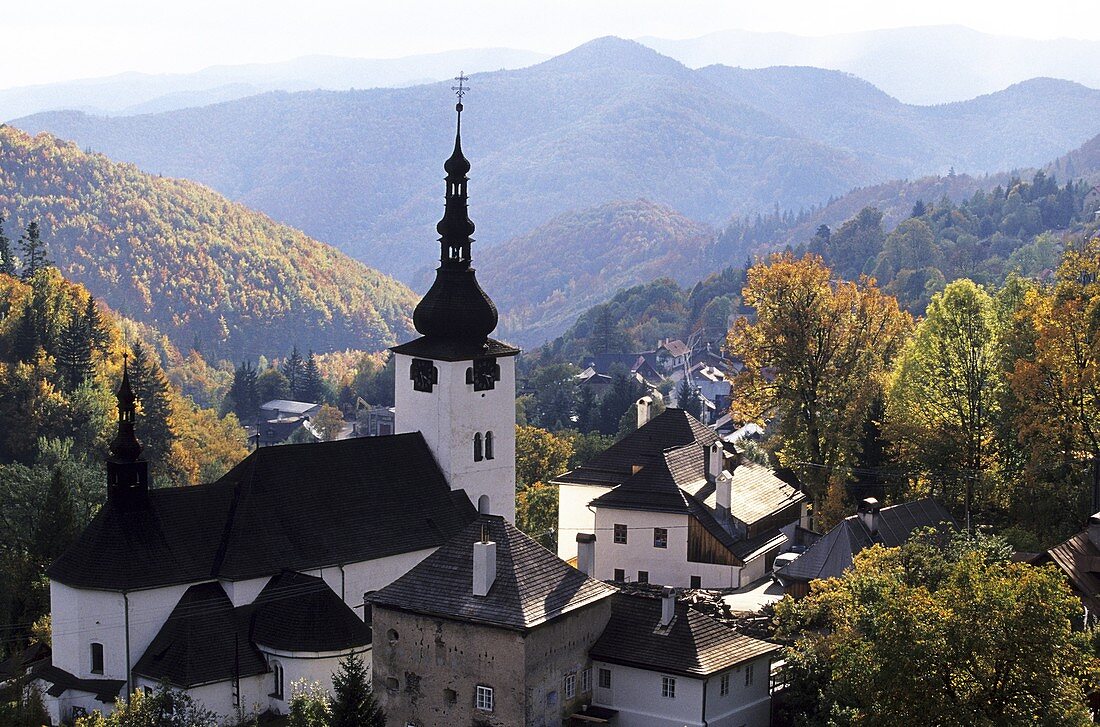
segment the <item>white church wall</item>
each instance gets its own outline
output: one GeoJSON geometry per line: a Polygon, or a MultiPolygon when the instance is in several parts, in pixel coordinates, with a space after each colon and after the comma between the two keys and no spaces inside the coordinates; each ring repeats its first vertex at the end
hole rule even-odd
{"type": "MultiPolygon", "coordinates": [[[[374,560],[351,564],[344,566],[344,602],[363,618],[363,597],[365,593],[378,590],[388,585],[406,573],[432,553],[434,548],[398,554],[374,560]]],[[[325,569],[326,576],[338,569],[325,569]]],[[[339,584],[334,590],[339,594],[339,584]]]]}
{"type": "MultiPolygon", "coordinates": [[[[611,487],[569,484],[558,484],[558,498],[557,555],[565,561],[577,556],[576,535],[580,532],[590,533],[595,532],[595,514],[587,507],[592,500],[610,491],[611,487]]],[[[610,534],[597,533],[597,543],[605,537],[610,537],[610,534]]]]}
{"type": "MultiPolygon", "coordinates": [[[[287,712],[295,683],[316,683],[331,694],[333,675],[338,671],[340,663],[349,652],[306,653],[302,652],[282,652],[260,646],[261,650],[273,671],[264,677],[265,693],[275,693],[274,665],[278,664],[283,670],[283,698],[271,697],[270,702],[272,708],[283,714],[287,712]]],[[[371,648],[355,650],[366,667],[368,682],[371,678],[372,656],[371,648]]]]}
{"type": "Polygon", "coordinates": [[[409,375],[412,357],[396,353],[395,408],[395,430],[399,433],[421,431],[452,490],[465,489],[475,506],[482,494],[489,496],[491,512],[514,522],[515,508],[515,357],[509,356],[494,359],[500,367],[501,378],[490,391],[474,391],[473,384],[466,384],[466,372],[473,361],[432,361],[438,370],[438,381],[431,392],[415,391],[409,375]],[[479,433],[483,436],[491,431],[494,439],[494,458],[474,461],[474,435],[479,433]]]}

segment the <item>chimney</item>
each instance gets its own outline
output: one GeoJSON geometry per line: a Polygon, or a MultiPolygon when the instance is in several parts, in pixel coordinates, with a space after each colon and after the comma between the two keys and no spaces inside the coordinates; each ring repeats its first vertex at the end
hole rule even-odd
{"type": "Polygon", "coordinates": [[[496,557],[497,543],[488,540],[484,524],[482,534],[482,541],[473,543],[473,567],[472,590],[474,596],[487,596],[495,580],[496,572],[496,557]]]}
{"type": "Polygon", "coordinates": [[[653,398],[648,395],[641,398],[636,402],[637,414],[637,428],[641,428],[650,420],[653,409],[653,398]]]}
{"type": "Polygon", "coordinates": [[[661,607],[661,617],[660,626],[667,628],[671,623],[675,615],[675,610],[676,600],[674,590],[670,587],[666,587],[662,590],[661,607]]]}
{"type": "Polygon", "coordinates": [[[576,537],[577,547],[577,567],[581,572],[590,577],[595,577],[594,567],[595,565],[595,551],[596,535],[592,533],[578,533],[576,537]]]}
{"type": "Polygon", "coordinates": [[[861,521],[873,537],[877,534],[879,523],[881,506],[876,498],[866,498],[860,502],[858,509],[858,514],[861,521]]]}
{"type": "Polygon", "coordinates": [[[723,470],[724,462],[724,450],[722,444],[716,441],[708,448],[706,464],[706,473],[708,481],[714,483],[721,474],[723,470]]]}
{"type": "Polygon", "coordinates": [[[724,516],[728,516],[731,507],[732,485],[732,475],[724,471],[718,477],[716,483],[716,509],[724,516]]]}
{"type": "Polygon", "coordinates": [[[1088,538],[1096,548],[1100,549],[1100,512],[1090,516],[1088,523],[1088,538]]]}

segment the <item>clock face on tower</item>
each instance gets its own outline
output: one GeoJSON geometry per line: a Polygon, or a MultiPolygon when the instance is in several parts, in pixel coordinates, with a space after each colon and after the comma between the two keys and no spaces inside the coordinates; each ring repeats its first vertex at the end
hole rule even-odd
{"type": "Polygon", "coordinates": [[[431,360],[414,358],[411,363],[410,370],[410,378],[413,382],[413,387],[415,391],[425,392],[429,393],[433,390],[433,386],[438,383],[438,370],[431,360]]]}
{"type": "Polygon", "coordinates": [[[470,377],[475,391],[485,391],[495,389],[495,382],[500,380],[500,367],[494,358],[481,358],[474,359],[470,377]]]}

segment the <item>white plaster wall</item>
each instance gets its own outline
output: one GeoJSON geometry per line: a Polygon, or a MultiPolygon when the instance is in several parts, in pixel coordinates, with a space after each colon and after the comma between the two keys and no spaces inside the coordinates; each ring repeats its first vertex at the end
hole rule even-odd
{"type": "Polygon", "coordinates": [[[238,581],[221,580],[219,581],[234,607],[238,607],[252,603],[271,578],[271,576],[263,576],[263,577],[238,581]]]}
{"type": "Polygon", "coordinates": [[[753,683],[749,686],[745,685],[745,664],[726,671],[730,676],[730,693],[722,697],[720,686],[720,674],[711,675],[706,682],[707,704],[706,716],[707,724],[711,727],[769,727],[771,719],[771,708],[769,687],[770,671],[770,658],[766,657],[752,661],[753,671],[753,683]]]}
{"type": "Polygon", "coordinates": [[[703,727],[703,680],[676,675],[676,695],[673,700],[662,696],[662,673],[596,661],[593,665],[594,704],[618,710],[615,724],[619,727],[703,727]],[[599,672],[600,668],[611,669],[611,689],[599,688],[599,672]]]}
{"type": "MultiPolygon", "coordinates": [[[[271,650],[260,646],[270,667],[277,661],[284,669],[283,698],[269,697],[268,701],[273,709],[282,714],[286,714],[293,694],[295,684],[301,682],[318,684],[328,692],[332,692],[332,675],[338,671],[340,662],[348,652],[334,652],[322,654],[290,654],[271,650]]],[[[371,679],[372,653],[370,647],[356,652],[366,666],[368,683],[371,679]]],[[[264,677],[263,686],[264,694],[269,695],[274,692],[275,687],[273,674],[269,673],[264,677]]]]}
{"type": "MultiPolygon", "coordinates": [[[[344,566],[344,602],[363,618],[363,593],[378,590],[388,585],[406,573],[436,550],[431,548],[386,557],[370,561],[355,563],[344,566]]],[[[331,584],[330,576],[334,575],[336,579],[335,591],[339,596],[339,570],[335,568],[325,568],[324,573],[325,580],[331,584]]],[[[310,575],[320,575],[317,571],[310,575]]]]}
{"type": "MultiPolygon", "coordinates": [[[[570,484],[558,484],[558,510],[557,555],[565,561],[577,556],[576,535],[580,532],[593,533],[595,526],[595,515],[587,506],[592,500],[610,491],[612,487],[570,484]]],[[[606,534],[599,532],[597,536],[597,542],[606,537],[610,538],[610,533],[606,534]]]]}
{"type": "MultiPolygon", "coordinates": [[[[232,681],[227,680],[196,687],[186,691],[196,703],[217,714],[222,721],[235,724],[239,709],[233,706],[232,681]]],[[[271,691],[271,682],[270,673],[242,678],[240,682],[240,714],[244,716],[261,713],[272,705],[272,700],[269,695],[271,691]]],[[[158,688],[158,684],[140,677],[135,683],[135,688],[147,687],[154,690],[158,688]]]]}
{"type": "MultiPolygon", "coordinates": [[[[53,664],[81,678],[126,679],[126,608],[123,593],[72,588],[56,581],[50,581],[53,649],[53,664]],[[90,673],[90,645],[93,641],[104,644],[104,674],[90,673]]],[[[178,585],[129,593],[130,665],[136,664],[188,586],[178,585]]]]}
{"type": "Polygon", "coordinates": [[[489,495],[491,512],[514,522],[515,514],[515,356],[496,358],[501,370],[501,379],[491,391],[474,391],[473,384],[466,384],[466,371],[473,361],[433,361],[439,372],[439,381],[431,392],[415,392],[409,374],[412,357],[396,353],[395,408],[395,429],[397,433],[422,432],[452,490],[465,489],[475,506],[482,494],[489,495]],[[475,432],[494,434],[494,459],[475,462],[473,458],[473,439],[475,432]]]}

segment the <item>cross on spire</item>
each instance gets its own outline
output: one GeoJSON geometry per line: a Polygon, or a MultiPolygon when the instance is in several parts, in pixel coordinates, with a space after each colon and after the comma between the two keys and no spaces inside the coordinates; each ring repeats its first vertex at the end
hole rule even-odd
{"type": "Polygon", "coordinates": [[[470,88],[464,84],[470,79],[460,71],[460,75],[453,80],[458,81],[458,86],[452,86],[452,91],[455,91],[458,98],[458,102],[460,105],[465,94],[470,88]]]}

